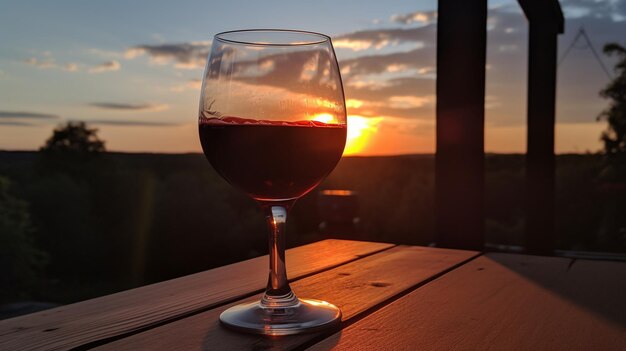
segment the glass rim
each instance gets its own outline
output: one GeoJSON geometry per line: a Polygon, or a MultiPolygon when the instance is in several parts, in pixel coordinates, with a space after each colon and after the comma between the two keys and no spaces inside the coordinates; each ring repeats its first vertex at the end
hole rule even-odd
{"type": "Polygon", "coordinates": [[[226,31],[218,33],[214,35],[215,40],[222,42],[234,44],[257,46],[265,46],[288,47],[313,45],[322,44],[327,42],[331,42],[331,38],[327,35],[321,33],[301,30],[279,29],[269,29],[261,28],[259,29],[247,29],[226,31]],[[227,38],[228,35],[242,33],[264,33],[262,32],[273,33],[291,33],[300,35],[304,37],[307,36],[310,38],[318,38],[316,39],[287,42],[264,42],[256,40],[236,40],[227,38]]]}

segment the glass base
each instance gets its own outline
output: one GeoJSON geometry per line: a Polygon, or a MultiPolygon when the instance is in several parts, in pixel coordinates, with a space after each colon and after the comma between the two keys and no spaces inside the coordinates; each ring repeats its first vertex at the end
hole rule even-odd
{"type": "Polygon", "coordinates": [[[341,312],[339,308],[327,302],[318,300],[306,299],[298,299],[299,303],[291,307],[283,308],[271,308],[261,307],[260,301],[242,304],[229,308],[220,315],[220,321],[227,327],[239,331],[258,334],[271,335],[290,335],[318,331],[339,324],[341,320],[341,312]]]}

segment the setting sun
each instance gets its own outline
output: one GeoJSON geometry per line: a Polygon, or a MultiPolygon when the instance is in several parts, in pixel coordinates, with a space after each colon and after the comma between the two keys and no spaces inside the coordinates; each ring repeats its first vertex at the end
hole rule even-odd
{"type": "Polygon", "coordinates": [[[338,123],[337,122],[334,116],[330,114],[326,113],[322,113],[320,114],[316,114],[314,118],[312,118],[312,120],[328,124],[334,123],[338,123]]]}
{"type": "MultiPolygon", "coordinates": [[[[382,121],[382,117],[371,118],[355,115],[351,115],[347,117],[347,129],[346,144],[343,155],[354,155],[364,150],[372,135],[378,131],[378,124],[382,121]]],[[[316,114],[312,120],[325,123],[337,123],[336,119],[333,115],[326,113],[316,114]]]]}
{"type": "Polygon", "coordinates": [[[378,130],[378,126],[382,120],[382,117],[370,118],[354,115],[352,116],[348,116],[348,122],[346,146],[344,150],[344,155],[353,155],[362,151],[367,145],[370,139],[378,130]]]}

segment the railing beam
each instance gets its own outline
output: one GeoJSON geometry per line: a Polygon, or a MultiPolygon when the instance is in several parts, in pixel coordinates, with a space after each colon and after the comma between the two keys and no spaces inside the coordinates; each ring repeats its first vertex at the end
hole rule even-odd
{"type": "Polygon", "coordinates": [[[555,248],[555,130],[555,113],[557,58],[557,35],[563,32],[564,21],[558,0],[541,1],[519,0],[529,22],[528,66],[527,133],[526,178],[525,204],[526,212],[525,232],[526,250],[529,254],[552,255],[555,248]]]}
{"type": "Polygon", "coordinates": [[[435,181],[436,241],[438,246],[452,248],[482,250],[484,245],[484,114],[487,0],[438,0],[437,48],[437,75],[436,92],[437,96],[436,117],[436,177],[435,181]]]}

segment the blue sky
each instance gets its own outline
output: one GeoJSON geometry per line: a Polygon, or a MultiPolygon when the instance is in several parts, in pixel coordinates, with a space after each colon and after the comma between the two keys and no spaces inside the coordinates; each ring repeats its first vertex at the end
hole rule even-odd
{"type": "MultiPolygon", "coordinates": [[[[0,7],[0,149],[37,149],[55,126],[66,120],[84,120],[98,127],[109,150],[128,151],[183,152],[200,150],[195,127],[199,90],[197,81],[202,75],[202,57],[213,34],[227,30],[246,28],[290,28],[321,32],[333,36],[346,84],[346,99],[352,100],[349,112],[367,118],[370,142],[362,154],[386,154],[434,151],[434,36],[436,1],[176,1],[127,1],[93,2],[60,0],[56,1],[2,1],[0,7]],[[392,89],[403,78],[415,79],[403,93],[392,89]],[[399,30],[416,36],[408,39],[398,35],[399,30]],[[383,71],[378,70],[372,62],[382,65],[383,71]],[[172,51],[192,47],[186,51],[172,51]]],[[[526,47],[525,20],[515,1],[491,1],[487,78],[486,147],[489,152],[524,152],[526,47]]],[[[593,119],[607,103],[596,96],[607,80],[588,50],[574,49],[559,69],[557,120],[557,150],[561,152],[579,152],[599,149],[598,134],[604,126],[593,119]]],[[[562,2],[567,18],[565,35],[560,37],[560,51],[568,45],[582,23],[599,51],[606,41],[624,42],[626,11],[625,1],[570,0],[562,2]]]]}

